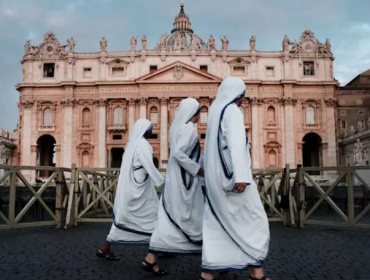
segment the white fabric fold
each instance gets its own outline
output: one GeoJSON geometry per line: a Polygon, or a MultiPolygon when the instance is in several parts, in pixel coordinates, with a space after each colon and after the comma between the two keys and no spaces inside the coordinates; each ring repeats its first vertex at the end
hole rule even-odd
{"type": "Polygon", "coordinates": [[[158,213],[158,223],[153,233],[150,243],[150,250],[160,252],[185,253],[200,252],[202,240],[202,220],[204,205],[204,199],[201,187],[201,181],[197,174],[201,166],[200,163],[202,159],[200,146],[197,131],[195,125],[190,121],[199,111],[199,104],[194,98],[187,98],[182,101],[179,106],[179,110],[170,128],[170,155],[166,175],[164,189],[160,202],[158,213]]]}
{"type": "Polygon", "coordinates": [[[253,179],[251,169],[251,159],[242,114],[234,101],[245,96],[245,84],[240,78],[230,77],[223,81],[209,112],[205,148],[204,163],[207,194],[207,200],[204,213],[202,267],[204,271],[211,271],[235,269],[242,269],[250,265],[261,265],[267,256],[269,244],[269,228],[267,216],[258,193],[257,187],[253,179]],[[236,183],[249,183],[244,193],[232,192],[236,183]]]}
{"type": "Polygon", "coordinates": [[[113,208],[114,220],[111,231],[107,239],[108,242],[148,242],[157,222],[158,201],[158,197],[154,186],[161,186],[165,179],[155,167],[153,161],[153,149],[143,136],[146,132],[152,128],[152,124],[147,119],[140,119],[135,124],[130,134],[122,160],[118,184],[113,208]]]}

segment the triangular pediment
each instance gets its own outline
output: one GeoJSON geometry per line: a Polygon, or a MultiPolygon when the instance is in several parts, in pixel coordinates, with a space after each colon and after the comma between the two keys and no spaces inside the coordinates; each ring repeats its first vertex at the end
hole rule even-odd
{"type": "Polygon", "coordinates": [[[180,83],[185,82],[183,83],[196,82],[213,82],[217,83],[222,81],[222,79],[218,77],[207,72],[203,71],[179,61],[174,63],[173,63],[163,67],[153,72],[136,79],[136,82],[141,83],[173,83],[175,82],[180,83]]]}

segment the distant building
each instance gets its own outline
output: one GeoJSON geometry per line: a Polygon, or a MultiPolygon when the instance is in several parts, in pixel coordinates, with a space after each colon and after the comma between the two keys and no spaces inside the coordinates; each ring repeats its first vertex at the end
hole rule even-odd
{"type": "Polygon", "coordinates": [[[338,124],[339,138],[338,142],[340,154],[339,165],[369,165],[370,159],[370,70],[360,74],[345,86],[340,88],[337,95],[338,103],[338,110],[337,114],[338,124]]]}
{"type": "Polygon", "coordinates": [[[249,137],[253,168],[271,168],[282,167],[286,164],[320,165],[333,166],[337,165],[336,114],[335,93],[339,84],[333,77],[333,59],[330,42],[320,43],[309,29],[304,31],[298,43],[293,43],[286,35],[277,51],[259,51],[256,45],[256,37],[250,37],[250,50],[229,50],[229,40],[224,36],[216,40],[212,35],[205,41],[194,33],[189,19],[182,4],[180,12],[176,17],[171,34],[160,39],[153,49],[148,49],[146,36],[140,37],[141,47],[134,36],[130,39],[131,49],[126,51],[110,51],[106,38],[101,39],[99,52],[81,53],[76,51],[76,41],[72,38],[63,46],[52,32],[47,33],[41,45],[31,46],[29,40],[25,46],[25,55],[22,60],[23,74],[22,82],[15,86],[20,93],[19,113],[20,117],[18,150],[21,165],[52,165],[70,167],[72,163],[86,167],[119,167],[130,129],[138,118],[148,118],[154,125],[154,133],[150,142],[153,147],[155,162],[162,166],[164,160],[168,159],[169,150],[168,129],[174,118],[181,99],[190,96],[197,98],[201,105],[201,116],[198,131],[203,146],[206,135],[206,126],[209,107],[214,99],[221,81],[231,75],[244,79],[248,98],[240,108],[244,116],[245,127],[249,137]]]}
{"type": "MultiPolygon", "coordinates": [[[[8,165],[17,164],[16,151],[17,146],[13,144],[13,138],[11,133],[5,130],[1,129],[0,130],[0,165],[8,165]]],[[[0,169],[0,178],[4,173],[4,169],[0,169]]]]}

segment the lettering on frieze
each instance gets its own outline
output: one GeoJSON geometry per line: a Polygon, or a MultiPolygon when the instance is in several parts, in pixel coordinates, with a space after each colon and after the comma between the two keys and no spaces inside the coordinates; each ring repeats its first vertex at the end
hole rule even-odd
{"type": "Polygon", "coordinates": [[[217,92],[218,88],[219,87],[211,86],[192,86],[188,87],[176,86],[161,86],[153,87],[155,86],[150,86],[148,87],[131,87],[109,88],[101,88],[97,89],[97,88],[92,89],[80,88],[75,89],[74,93],[113,93],[136,92],[140,91],[153,92],[167,92],[171,91],[172,92],[183,91],[187,92],[198,91],[206,91],[217,92]]]}

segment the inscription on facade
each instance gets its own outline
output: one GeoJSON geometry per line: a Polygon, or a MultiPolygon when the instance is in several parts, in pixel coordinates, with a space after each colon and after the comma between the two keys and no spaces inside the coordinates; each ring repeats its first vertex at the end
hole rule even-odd
{"type": "Polygon", "coordinates": [[[187,87],[179,86],[160,86],[158,87],[150,86],[148,87],[130,87],[108,88],[101,88],[97,89],[97,88],[90,89],[82,88],[78,88],[73,91],[76,93],[113,93],[136,92],[142,91],[151,92],[166,92],[170,91],[171,92],[184,91],[188,92],[197,91],[206,91],[217,92],[218,88],[219,87],[213,86],[191,86],[187,87]]]}

